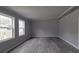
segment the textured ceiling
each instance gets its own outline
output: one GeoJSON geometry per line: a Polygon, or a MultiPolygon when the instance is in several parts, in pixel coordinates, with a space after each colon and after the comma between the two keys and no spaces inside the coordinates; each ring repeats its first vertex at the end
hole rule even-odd
{"type": "Polygon", "coordinates": [[[34,20],[44,20],[53,19],[57,19],[58,17],[59,16],[66,10],[71,6],[8,6],[8,8],[14,11],[15,11],[21,15],[27,18],[27,17],[30,18],[34,20]]]}

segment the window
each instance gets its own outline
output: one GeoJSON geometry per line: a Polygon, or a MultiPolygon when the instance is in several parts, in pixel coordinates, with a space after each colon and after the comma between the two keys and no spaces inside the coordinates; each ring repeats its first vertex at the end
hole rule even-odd
{"type": "Polygon", "coordinates": [[[25,22],[23,20],[19,20],[19,36],[25,35],[25,22]]]}
{"type": "Polygon", "coordinates": [[[16,37],[15,36],[15,30],[14,21],[14,17],[9,16],[5,14],[0,13],[0,41],[4,41],[8,39],[16,37]]]}

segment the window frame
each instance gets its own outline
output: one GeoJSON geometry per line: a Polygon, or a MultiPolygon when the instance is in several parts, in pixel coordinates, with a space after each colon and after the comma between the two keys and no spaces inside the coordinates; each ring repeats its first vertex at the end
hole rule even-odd
{"type": "MultiPolygon", "coordinates": [[[[12,25],[11,23],[12,27],[11,30],[12,28],[12,37],[10,38],[5,39],[1,40],[0,41],[1,42],[7,41],[12,39],[15,38],[15,17],[9,15],[5,13],[0,12],[0,16],[1,15],[5,17],[8,17],[12,19],[11,22],[12,20],[12,25]],[[14,24],[13,25],[13,23],[14,23],[14,24]]],[[[6,28],[7,28],[7,27],[6,26],[6,28]]]]}
{"type": "Polygon", "coordinates": [[[18,22],[19,26],[19,31],[20,31],[20,28],[24,30],[22,35],[21,33],[20,35],[20,32],[19,32],[19,36],[21,36],[25,35],[25,27],[26,29],[25,24],[25,20],[21,19],[20,18],[18,22]],[[20,23],[19,25],[20,21],[22,21],[24,26],[22,27],[20,27],[20,23]]]}

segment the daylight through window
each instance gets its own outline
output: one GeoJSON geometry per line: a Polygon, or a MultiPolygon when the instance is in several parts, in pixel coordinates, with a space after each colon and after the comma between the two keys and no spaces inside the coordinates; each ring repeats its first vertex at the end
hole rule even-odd
{"type": "Polygon", "coordinates": [[[25,35],[25,21],[23,20],[19,20],[19,36],[24,35],[25,35]]]}
{"type": "Polygon", "coordinates": [[[14,22],[14,18],[5,14],[0,14],[0,41],[3,40],[5,40],[15,37],[15,29],[14,22]]]}

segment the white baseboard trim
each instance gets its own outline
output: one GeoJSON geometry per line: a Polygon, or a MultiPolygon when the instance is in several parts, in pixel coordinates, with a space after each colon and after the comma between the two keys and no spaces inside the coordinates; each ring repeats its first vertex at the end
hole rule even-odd
{"type": "Polygon", "coordinates": [[[79,50],[79,47],[75,45],[70,42],[63,39],[59,37],[59,38],[63,40],[75,48],[79,50]]]}

